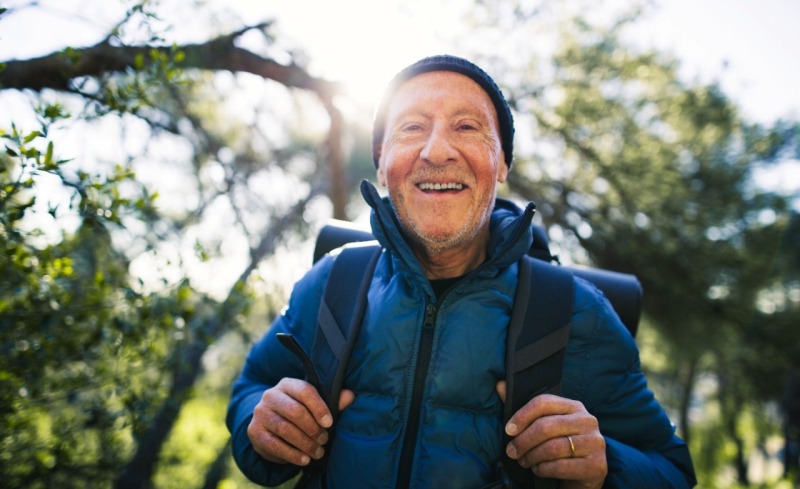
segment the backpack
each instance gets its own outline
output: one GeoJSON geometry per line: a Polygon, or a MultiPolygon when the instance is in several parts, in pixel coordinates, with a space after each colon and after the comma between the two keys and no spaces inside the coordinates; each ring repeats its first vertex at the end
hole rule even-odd
{"type": "MultiPolygon", "coordinates": [[[[518,284],[509,326],[506,350],[506,401],[504,405],[504,423],[532,398],[543,393],[559,394],[564,356],[568,340],[574,292],[574,275],[591,281],[607,296],[629,331],[635,337],[641,310],[642,288],[635,276],[605,270],[559,266],[555,257],[551,255],[543,229],[534,225],[534,241],[527,255],[519,261],[518,284]]],[[[338,417],[338,401],[346,371],[346,366],[356,340],[366,307],[367,293],[377,261],[382,251],[370,233],[356,229],[341,221],[334,221],[324,227],[319,235],[314,253],[314,263],[333,249],[342,248],[334,261],[320,306],[317,329],[309,357],[290,334],[278,334],[279,341],[302,360],[307,381],[316,388],[328,406],[334,419],[334,426],[329,430],[330,438],[334,436],[335,422],[338,417]]],[[[498,468],[499,482],[490,487],[534,487],[538,489],[557,488],[557,480],[540,478],[505,456],[498,468]]],[[[307,465],[296,487],[305,487],[312,478],[324,470],[325,458],[307,465]]],[[[506,444],[511,440],[504,434],[506,444]]]]}

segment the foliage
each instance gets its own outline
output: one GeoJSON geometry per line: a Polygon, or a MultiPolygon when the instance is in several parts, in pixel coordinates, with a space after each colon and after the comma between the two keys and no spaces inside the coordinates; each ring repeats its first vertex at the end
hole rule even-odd
{"type": "MultiPolygon", "coordinates": [[[[720,422],[726,438],[736,446],[735,452],[717,451],[713,460],[701,456],[698,468],[704,475],[716,472],[722,460],[735,466],[739,483],[747,483],[747,458],[755,451],[740,420],[745,412],[777,405],[785,396],[789,374],[797,368],[799,345],[793,330],[800,319],[800,299],[797,294],[796,238],[790,238],[790,223],[798,218],[790,197],[753,186],[754,171],[798,155],[798,125],[780,121],[769,128],[743,120],[736,107],[716,85],[688,85],[676,75],[677,63],[657,53],[632,51],[621,40],[627,21],[603,30],[586,23],[587,12],[560,24],[560,33],[552,56],[541,61],[532,52],[529,64],[520,63],[515,79],[532,81],[508,88],[519,112],[530,115],[530,132],[517,135],[537,142],[534,152],[520,152],[510,188],[517,193],[540,201],[539,208],[565,258],[638,275],[646,291],[645,313],[669,359],[669,382],[682,393],[673,398],[684,438],[691,439],[689,408],[698,396],[695,383],[709,376],[716,386],[701,402],[707,407],[717,402],[717,410],[694,423],[720,422]]],[[[538,17],[519,10],[507,32],[529,32],[538,17]]],[[[771,424],[758,427],[763,437],[780,432],[780,419],[770,416],[771,424]]]]}
{"type": "MultiPolygon", "coordinates": [[[[228,461],[223,420],[225,400],[248,336],[243,336],[232,353],[212,347],[220,340],[239,336],[253,298],[253,275],[260,262],[309,224],[301,219],[306,206],[321,190],[314,180],[317,136],[273,107],[273,98],[288,100],[298,114],[310,110],[308,100],[274,86],[266,90],[262,102],[247,100],[249,119],[234,98],[217,90],[218,78],[177,68],[187,60],[181,48],[160,46],[159,34],[151,32],[152,48],[139,49],[122,71],[98,71],[96,75],[68,81],[70,96],[40,94],[39,129],[24,132],[12,121],[3,136],[7,146],[2,157],[2,243],[8,251],[0,265],[4,281],[0,301],[0,344],[4,349],[0,367],[0,444],[0,476],[7,487],[139,487],[199,482],[209,484],[225,477],[228,461]],[[113,147],[115,142],[96,139],[101,127],[122,127],[118,148],[127,147],[128,132],[144,136],[145,144],[117,156],[123,163],[95,163],[90,156],[72,161],[57,158],[58,148],[85,130],[92,147],[113,147]],[[259,191],[267,181],[280,182],[294,191],[264,194],[259,191]],[[278,116],[292,136],[268,129],[278,116]],[[220,357],[228,359],[213,365],[215,372],[206,376],[207,362],[220,357]],[[192,419],[206,419],[205,430],[192,430],[192,419]],[[232,122],[226,111],[235,110],[239,120],[232,122]],[[224,253],[239,253],[239,259],[225,258],[224,253]],[[158,152],[160,144],[170,148],[166,155],[158,152]],[[219,473],[204,473],[217,464],[219,473]],[[188,448],[202,441],[203,450],[188,448]],[[202,271],[215,279],[203,280],[202,271]]],[[[71,66],[90,66],[124,40],[125,22],[95,52],[68,48],[49,58],[71,66]]],[[[260,333],[267,319],[262,315],[252,315],[260,333]]],[[[133,7],[127,21],[145,11],[133,7]]],[[[270,305],[264,313],[273,315],[278,306],[270,305]]],[[[304,80],[299,67],[294,80],[304,80]]],[[[156,17],[147,9],[148,23],[156,17]]],[[[115,53],[127,56],[124,46],[115,53]]]]}
{"type": "Polygon", "coordinates": [[[134,289],[128,282],[127,259],[112,247],[110,232],[127,218],[152,214],[153,196],[124,197],[122,187],[136,178],[131,172],[118,166],[111,175],[93,177],[81,171],[68,174],[69,161],[57,158],[50,134],[54,126],[70,118],[61,105],[47,105],[39,109],[40,129],[26,132],[14,126],[2,136],[6,142],[0,174],[0,224],[2,295],[0,302],[0,359],[2,411],[0,442],[3,446],[0,470],[8,487],[47,487],[48,482],[68,487],[75,478],[98,487],[111,476],[108,469],[122,463],[135,437],[152,415],[152,400],[164,397],[159,371],[181,325],[191,318],[193,309],[187,284],[175,288],[170,295],[152,298],[134,289]],[[46,242],[43,227],[31,227],[29,218],[44,211],[36,204],[37,188],[46,177],[54,177],[72,191],[67,209],[47,208],[50,227],[72,212],[80,222],[73,234],[65,231],[55,243],[46,242]]]}
{"type": "MultiPolygon", "coordinates": [[[[12,122],[1,128],[0,193],[0,478],[7,487],[246,487],[250,483],[230,468],[223,418],[228,389],[248,345],[282,306],[287,290],[277,284],[296,277],[298,266],[286,248],[303,250],[307,230],[341,198],[321,198],[334,158],[342,123],[331,101],[332,87],[306,74],[298,52],[282,50],[286,65],[235,45],[244,31],[260,33],[269,53],[284,49],[267,24],[246,28],[199,45],[173,45],[157,13],[159,2],[131,2],[126,16],[97,46],[66,49],[39,60],[59,67],[94,66],[97,71],[66,77],[29,76],[37,116],[34,130],[12,122]],[[58,155],[79,130],[90,147],[113,146],[121,151],[98,162],[83,153],[73,161],[58,155]],[[101,128],[113,125],[124,131],[117,141],[100,140],[101,128]]],[[[797,324],[800,319],[800,222],[792,197],[754,186],[754,172],[798,155],[798,125],[781,121],[769,126],[749,123],[717,85],[687,84],[677,76],[678,62],[659,53],[634,51],[622,41],[626,26],[637,19],[635,13],[597,28],[588,8],[573,16],[556,16],[546,2],[475,2],[469,39],[454,43],[492,67],[517,112],[517,158],[507,192],[520,199],[534,199],[562,259],[638,274],[646,290],[644,323],[639,340],[650,381],[689,439],[704,488],[748,483],[748,461],[785,436],[800,440],[797,324]],[[551,41],[549,53],[530,43],[531,33],[551,41]]],[[[368,176],[372,170],[369,136],[355,130],[349,177],[368,176]]],[[[26,70],[32,63],[10,61],[0,77],[26,70]]],[[[764,480],[763,487],[786,485],[775,478],[764,480]]]]}

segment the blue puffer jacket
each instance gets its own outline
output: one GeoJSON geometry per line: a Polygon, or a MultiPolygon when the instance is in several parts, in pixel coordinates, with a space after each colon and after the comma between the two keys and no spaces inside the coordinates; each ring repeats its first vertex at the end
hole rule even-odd
{"type": "MultiPolygon", "coordinates": [[[[372,231],[386,251],[380,257],[369,292],[366,314],[344,384],[356,394],[355,402],[341,413],[325,475],[328,488],[478,488],[496,479],[496,466],[503,453],[502,404],[494,388],[504,376],[505,339],[517,281],[517,262],[530,246],[533,205],[523,210],[499,198],[491,222],[491,240],[488,259],[438,300],[408,244],[404,241],[388,199],[381,199],[371,185],[364,183],[361,193],[373,208],[372,231]]],[[[598,290],[577,278],[572,325],[563,374],[563,395],[581,401],[596,418],[606,439],[609,471],[606,487],[651,488],[681,488],[695,485],[692,464],[686,445],[674,435],[674,427],[648,388],[640,370],[637,346],[598,290]]],[[[253,451],[245,430],[263,391],[285,377],[303,378],[302,364],[275,339],[276,332],[291,332],[306,351],[311,351],[318,307],[333,260],[326,258],[319,261],[294,287],[288,307],[251,351],[234,389],[226,421],[233,438],[233,454],[241,470],[253,481],[268,486],[278,485],[299,473],[296,466],[268,463],[253,451]]]]}

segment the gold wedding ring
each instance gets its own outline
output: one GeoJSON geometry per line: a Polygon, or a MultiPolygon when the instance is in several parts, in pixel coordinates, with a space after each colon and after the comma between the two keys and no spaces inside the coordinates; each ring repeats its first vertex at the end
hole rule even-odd
{"type": "Polygon", "coordinates": [[[575,455],[575,447],[572,439],[571,436],[566,436],[567,439],[569,443],[570,453],[570,458],[573,458],[575,455]]]}

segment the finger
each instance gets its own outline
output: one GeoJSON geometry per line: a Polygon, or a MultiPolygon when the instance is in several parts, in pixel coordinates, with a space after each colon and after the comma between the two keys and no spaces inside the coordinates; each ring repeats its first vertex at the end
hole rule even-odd
{"type": "Polygon", "coordinates": [[[511,417],[505,428],[506,432],[509,436],[517,436],[529,427],[534,421],[545,416],[562,415],[573,413],[584,409],[580,402],[557,396],[548,394],[544,394],[535,397],[516,412],[511,417]]]}
{"type": "MultiPolygon", "coordinates": [[[[552,470],[560,470],[564,468],[565,464],[555,462],[570,461],[577,463],[565,465],[571,467],[575,474],[576,478],[590,475],[601,465],[605,465],[605,441],[600,432],[582,435],[570,435],[553,439],[531,450],[519,463],[525,467],[537,467],[537,474],[542,471],[554,477],[552,470]]],[[[562,471],[556,473],[563,475],[562,471]]]]}
{"type": "Polygon", "coordinates": [[[267,428],[301,450],[305,446],[297,444],[305,442],[295,432],[287,426],[282,426],[281,422],[285,420],[293,427],[297,429],[307,438],[313,441],[326,439],[326,430],[316,419],[305,403],[309,402],[308,397],[318,396],[315,389],[306,383],[308,392],[303,388],[288,387],[281,382],[276,387],[265,392],[261,402],[256,407],[254,414],[267,428]],[[293,437],[285,439],[284,434],[293,437]],[[279,427],[282,432],[276,432],[279,427]]]}
{"type": "MultiPolygon", "coordinates": [[[[567,414],[547,414],[536,419],[509,442],[506,451],[510,458],[520,460],[523,465],[527,467],[533,466],[545,461],[557,459],[569,453],[569,445],[567,436],[573,436],[573,441],[577,435],[585,435],[599,438],[603,442],[597,419],[587,411],[580,402],[567,400],[568,404],[566,411],[576,410],[567,414]]],[[[558,409],[550,412],[559,412],[558,409]]],[[[534,410],[539,409],[534,406],[534,410]]]]}
{"type": "Polygon", "coordinates": [[[503,403],[505,403],[506,397],[506,380],[502,380],[497,382],[496,387],[497,392],[503,403]]]}
{"type": "Polygon", "coordinates": [[[330,411],[318,392],[311,384],[299,379],[283,378],[276,387],[303,405],[311,415],[319,426],[326,428],[332,426],[332,419],[330,411]]]}
{"type": "Polygon", "coordinates": [[[353,391],[348,389],[342,389],[339,400],[339,410],[340,412],[349,406],[355,399],[355,395],[353,391]]]}
{"type": "MultiPolygon", "coordinates": [[[[572,457],[566,456],[534,465],[534,472],[541,477],[555,478],[587,482],[592,481],[604,481],[608,470],[605,449],[605,442],[602,436],[582,435],[578,437],[572,436],[576,455],[572,457]]],[[[568,439],[561,444],[561,450],[569,452],[568,439]]]]}
{"type": "Polygon", "coordinates": [[[576,451],[573,455],[572,447],[574,447],[577,435],[568,435],[549,439],[542,443],[533,447],[528,451],[520,455],[517,460],[520,465],[526,468],[534,467],[547,462],[551,462],[563,459],[569,459],[579,457],[576,451]],[[569,443],[572,439],[572,445],[569,443]]]}
{"type": "Polygon", "coordinates": [[[297,453],[287,451],[279,441],[288,446],[295,449],[310,458],[321,458],[324,453],[320,446],[328,441],[328,432],[319,426],[305,407],[296,400],[276,387],[266,391],[261,400],[254,410],[253,418],[248,428],[248,435],[257,451],[263,456],[269,454],[279,457],[297,464],[305,464],[297,453]]]}
{"type": "Polygon", "coordinates": [[[274,432],[269,428],[258,424],[254,417],[249,426],[247,432],[255,451],[268,461],[282,463],[289,463],[300,466],[308,465],[312,457],[309,453],[315,454],[315,458],[321,458],[325,451],[318,444],[308,443],[307,446],[315,448],[302,450],[287,442],[285,438],[310,440],[303,434],[284,420],[276,423],[271,423],[271,428],[275,430],[274,432]],[[293,429],[297,431],[294,436],[287,433],[293,429]]]}

